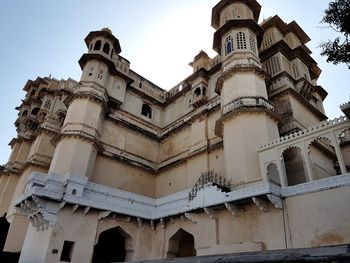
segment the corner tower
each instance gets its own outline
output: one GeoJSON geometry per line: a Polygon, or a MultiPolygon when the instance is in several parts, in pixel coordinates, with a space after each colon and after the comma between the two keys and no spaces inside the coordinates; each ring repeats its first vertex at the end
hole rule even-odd
{"type": "Polygon", "coordinates": [[[259,58],[258,49],[264,32],[258,23],[261,7],[256,0],[221,0],[212,10],[212,25],[215,29],[213,48],[222,56],[222,72],[216,86],[216,92],[221,94],[221,117],[218,122],[217,133],[224,138],[225,167],[225,175],[235,184],[254,182],[262,179],[260,175],[257,150],[259,145],[279,137],[277,116],[274,112],[273,106],[268,98],[265,80],[269,74],[264,72],[259,58]]]}
{"type": "Polygon", "coordinates": [[[121,49],[118,39],[113,36],[112,32],[109,29],[105,28],[99,31],[94,31],[89,33],[85,40],[88,50],[81,58],[79,62],[82,69],[82,75],[79,84],[75,87],[73,95],[68,99],[69,105],[67,113],[57,145],[50,168],[49,172],[60,174],[71,174],[91,177],[95,162],[97,153],[101,149],[100,138],[104,117],[111,106],[118,106],[124,102],[125,91],[128,80],[129,62],[120,56],[121,49]]]}

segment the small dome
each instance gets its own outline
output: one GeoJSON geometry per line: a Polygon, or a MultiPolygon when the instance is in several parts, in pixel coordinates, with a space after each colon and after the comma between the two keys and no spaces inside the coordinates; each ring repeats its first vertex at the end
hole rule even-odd
{"type": "Polygon", "coordinates": [[[112,31],[108,28],[102,28],[101,31],[107,32],[111,34],[112,34],[112,31]]]}

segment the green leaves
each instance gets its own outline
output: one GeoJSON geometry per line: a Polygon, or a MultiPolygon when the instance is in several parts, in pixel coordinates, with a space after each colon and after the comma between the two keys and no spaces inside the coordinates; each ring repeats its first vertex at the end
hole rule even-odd
{"type": "Polygon", "coordinates": [[[330,2],[328,10],[325,10],[325,14],[321,22],[329,24],[332,29],[342,34],[345,37],[337,37],[334,41],[329,40],[329,41],[321,45],[322,51],[321,55],[328,57],[326,62],[332,62],[333,64],[344,63],[350,68],[350,45],[349,41],[350,27],[350,0],[337,0],[330,2]]]}

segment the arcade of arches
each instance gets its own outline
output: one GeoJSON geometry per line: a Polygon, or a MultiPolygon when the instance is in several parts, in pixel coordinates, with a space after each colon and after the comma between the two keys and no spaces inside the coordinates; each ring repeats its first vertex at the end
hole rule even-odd
{"type": "MultiPolygon", "coordinates": [[[[284,150],[282,154],[281,164],[285,174],[287,186],[291,186],[305,183],[311,180],[317,180],[341,174],[335,149],[330,140],[326,138],[316,138],[307,145],[307,153],[303,154],[302,150],[297,146],[292,146],[284,150]]],[[[276,163],[272,163],[267,166],[267,175],[270,182],[280,186],[281,185],[280,176],[276,163]]]]}
{"type": "MultiPolygon", "coordinates": [[[[120,227],[116,227],[107,230],[101,233],[99,237],[98,241],[94,248],[93,257],[92,263],[119,262],[124,262],[129,260],[131,256],[127,254],[132,252],[131,245],[132,241],[132,237],[128,234],[120,227]]],[[[169,246],[167,254],[167,258],[189,257],[196,256],[196,252],[194,240],[194,236],[182,229],[179,229],[169,240],[169,246]]]]}

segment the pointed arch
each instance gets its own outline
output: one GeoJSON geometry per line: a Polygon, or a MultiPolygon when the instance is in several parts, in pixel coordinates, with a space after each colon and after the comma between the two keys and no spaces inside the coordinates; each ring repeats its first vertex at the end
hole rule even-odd
{"type": "Polygon", "coordinates": [[[99,235],[97,244],[94,247],[93,257],[92,261],[93,263],[104,262],[121,262],[130,261],[132,256],[133,249],[132,248],[132,238],[125,230],[118,226],[104,231],[99,235]]]}
{"type": "Polygon", "coordinates": [[[284,165],[288,186],[298,185],[299,184],[306,183],[307,181],[307,176],[305,164],[301,149],[297,146],[291,146],[287,148],[282,152],[282,164],[284,165]]]}
{"type": "Polygon", "coordinates": [[[225,55],[228,55],[233,52],[233,40],[231,36],[227,36],[229,37],[226,37],[225,46],[225,55]]]}
{"type": "Polygon", "coordinates": [[[340,168],[335,149],[332,143],[331,139],[326,136],[320,136],[315,138],[309,143],[308,148],[308,152],[310,160],[313,173],[315,179],[321,179],[341,174],[340,168]]]}
{"type": "Polygon", "coordinates": [[[201,95],[201,89],[202,88],[198,87],[194,90],[193,97],[194,99],[200,97],[201,95]]]}
{"type": "Polygon", "coordinates": [[[191,257],[196,256],[196,253],[194,236],[181,228],[169,239],[169,245],[167,254],[167,258],[186,257],[191,257]]]}
{"type": "Polygon", "coordinates": [[[97,51],[101,49],[102,42],[100,41],[102,40],[98,40],[95,42],[94,49],[96,51],[97,51]]]}
{"type": "Polygon", "coordinates": [[[103,50],[104,53],[109,54],[110,50],[110,45],[108,43],[104,43],[103,50]]]}

